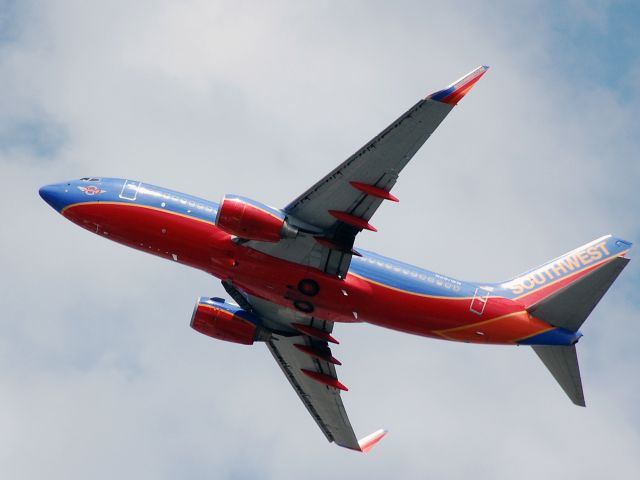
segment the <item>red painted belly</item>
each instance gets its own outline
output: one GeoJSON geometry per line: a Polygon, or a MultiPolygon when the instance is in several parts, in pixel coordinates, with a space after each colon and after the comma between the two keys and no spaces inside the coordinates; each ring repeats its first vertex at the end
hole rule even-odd
{"type": "Polygon", "coordinates": [[[392,329],[419,335],[452,340],[479,343],[512,343],[516,340],[545,330],[549,326],[527,314],[520,305],[503,298],[491,297],[480,317],[470,309],[471,298],[435,297],[415,294],[372,282],[355,275],[349,275],[343,280],[324,274],[320,271],[282,260],[236,244],[229,235],[216,228],[211,222],[180,214],[142,205],[115,203],[86,203],[72,206],[63,212],[66,217],[83,228],[127,246],[202,270],[233,283],[250,294],[290,308],[303,302],[312,306],[314,316],[336,322],[367,322],[392,329]],[[311,278],[320,284],[319,294],[310,297],[299,292],[298,284],[302,278],[311,278]]]}

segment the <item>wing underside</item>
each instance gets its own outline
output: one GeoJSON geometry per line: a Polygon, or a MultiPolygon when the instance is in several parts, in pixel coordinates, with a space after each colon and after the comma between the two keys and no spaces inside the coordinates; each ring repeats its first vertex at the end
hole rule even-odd
{"type": "Polygon", "coordinates": [[[311,415],[328,440],[350,449],[359,450],[359,444],[349,420],[340,395],[341,388],[345,388],[337,379],[335,367],[329,359],[333,358],[326,342],[314,339],[305,335],[290,337],[274,335],[266,344],[293,388],[296,392],[311,415]],[[335,386],[327,385],[331,381],[335,386]],[[326,355],[326,359],[321,358],[326,355]]]}
{"type": "Polygon", "coordinates": [[[488,67],[481,66],[448,87],[421,100],[355,153],[287,206],[284,211],[291,223],[301,227],[301,232],[295,239],[285,239],[277,243],[249,242],[249,246],[270,255],[316,268],[326,273],[343,278],[348,270],[352,255],[355,236],[364,229],[376,231],[369,221],[384,200],[398,201],[390,192],[395,184],[401,171],[441,123],[455,105],[479,79],[486,71],[488,67]]]}
{"type": "Polygon", "coordinates": [[[336,368],[342,363],[334,357],[329,345],[338,343],[332,335],[333,323],[310,316],[243,292],[228,282],[223,282],[225,289],[239,304],[261,318],[264,327],[272,333],[266,342],[269,350],[306,408],[328,440],[344,447],[366,453],[387,433],[382,429],[358,441],[354,432],[342,401],[341,392],[348,390],[338,379],[336,368]]]}

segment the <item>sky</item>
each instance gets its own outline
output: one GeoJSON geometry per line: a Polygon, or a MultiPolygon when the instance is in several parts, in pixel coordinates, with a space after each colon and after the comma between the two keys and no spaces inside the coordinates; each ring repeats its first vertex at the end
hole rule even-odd
{"type": "Polygon", "coordinates": [[[326,1],[311,2],[175,1],[0,0],[0,176],[3,180],[0,241],[0,477],[16,479],[119,478],[255,479],[371,477],[476,479],[633,478],[640,476],[639,268],[634,259],[585,324],[578,348],[588,408],[574,407],[530,349],[450,343],[406,335],[364,324],[336,325],[340,378],[351,389],[342,396],[358,436],[385,426],[391,432],[368,456],[328,445],[263,345],[248,347],[215,341],[188,328],[193,305],[200,295],[227,296],[216,278],[100,239],[66,221],[37,196],[41,185],[84,176],[110,176],[136,179],[216,200],[226,193],[242,194],[271,205],[286,205],[422,97],[442,88],[482,63],[492,68],[449,116],[403,172],[393,192],[402,202],[383,206],[373,219],[380,232],[360,234],[356,245],[458,278],[487,281],[504,280],[607,233],[639,243],[640,181],[639,147],[640,9],[633,1],[520,2],[326,1]]]}

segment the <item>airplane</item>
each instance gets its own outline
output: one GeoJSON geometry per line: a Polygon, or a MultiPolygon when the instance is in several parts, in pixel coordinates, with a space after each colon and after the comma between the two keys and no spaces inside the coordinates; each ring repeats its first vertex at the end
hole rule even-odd
{"type": "Polygon", "coordinates": [[[342,447],[366,453],[387,433],[383,428],[358,441],[341,400],[341,392],[349,390],[338,378],[335,368],[341,365],[328,344],[339,344],[332,332],[336,323],[364,322],[403,332],[438,339],[471,343],[531,346],[573,403],[585,407],[585,403],[575,345],[581,337],[580,327],[629,261],[626,255],[632,244],[608,234],[504,282],[493,283],[465,282],[354,247],[355,238],[362,230],[377,231],[369,220],[384,201],[398,202],[391,190],[404,167],[454,107],[489,68],[481,65],[446,88],[423,98],[340,165],[281,210],[239,195],[225,194],[219,203],[131,179],[88,177],[45,186],[38,191],[44,200],[67,219],[101,237],[217,276],[233,302],[216,297],[199,297],[191,318],[191,328],[212,338],[242,344],[265,343],[296,393],[328,440],[342,447]]]}

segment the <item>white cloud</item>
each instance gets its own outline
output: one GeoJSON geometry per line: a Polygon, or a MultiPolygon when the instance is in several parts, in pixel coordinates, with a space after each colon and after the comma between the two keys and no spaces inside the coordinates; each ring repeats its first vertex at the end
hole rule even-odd
{"type": "MultiPolygon", "coordinates": [[[[507,277],[607,232],[637,240],[638,170],[635,110],[638,100],[564,69],[557,35],[541,7],[488,8],[465,4],[298,2],[54,2],[21,5],[16,38],[0,49],[0,126],[36,113],[65,131],[65,142],[44,162],[27,149],[0,149],[0,174],[5,181],[2,213],[0,377],[0,473],[3,478],[133,477],[144,478],[255,478],[322,477],[337,472],[356,478],[383,476],[469,478],[538,478],[543,475],[601,478],[605,475],[631,477],[639,471],[638,356],[633,339],[638,337],[635,260],[588,322],[580,346],[588,409],[573,408],[533,353],[524,348],[487,348],[436,342],[363,325],[338,325],[340,376],[351,389],[344,399],[357,432],[363,434],[385,425],[392,431],[367,458],[328,445],[262,345],[250,349],[208,340],[187,327],[192,303],[201,294],[224,294],[216,279],[95,238],[60,218],[36,196],[39,185],[90,174],[134,177],[214,199],[230,190],[282,206],[332,168],[419,98],[484,62],[494,67],[444,123],[403,174],[395,190],[402,203],[383,207],[374,219],[381,232],[361,235],[361,246],[461,278],[494,280],[507,277]]],[[[584,14],[600,28],[601,9],[584,14]]]]}

